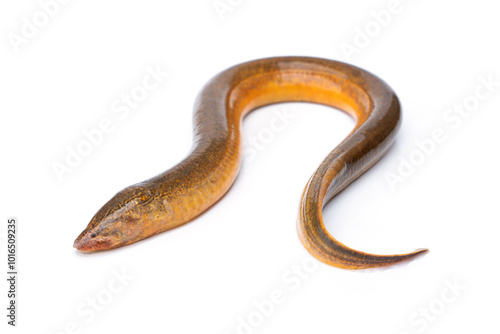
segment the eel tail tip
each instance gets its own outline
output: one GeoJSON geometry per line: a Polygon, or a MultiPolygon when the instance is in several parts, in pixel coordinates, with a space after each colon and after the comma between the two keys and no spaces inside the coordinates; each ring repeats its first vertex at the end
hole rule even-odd
{"type": "Polygon", "coordinates": [[[413,252],[405,254],[391,255],[379,255],[365,254],[369,255],[362,260],[364,261],[353,261],[341,267],[348,269],[371,269],[376,268],[387,267],[411,261],[420,256],[430,251],[426,248],[419,248],[413,252]]]}
{"type": "Polygon", "coordinates": [[[425,248],[420,248],[416,250],[412,253],[411,254],[415,256],[418,255],[423,254],[429,252],[429,249],[425,248]]]}

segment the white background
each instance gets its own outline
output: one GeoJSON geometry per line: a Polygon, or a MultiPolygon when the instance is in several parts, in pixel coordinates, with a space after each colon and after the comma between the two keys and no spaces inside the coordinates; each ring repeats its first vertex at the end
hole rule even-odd
{"type": "Polygon", "coordinates": [[[7,281],[0,283],[2,333],[87,333],[373,333],[435,333],[498,332],[498,304],[499,164],[498,158],[500,90],[498,9],[489,1],[402,1],[382,27],[373,14],[392,8],[389,1],[295,1],[221,0],[232,8],[220,16],[210,1],[68,1],[38,31],[16,48],[11,41],[41,10],[39,2],[24,0],[0,4],[1,174],[1,262],[6,262],[6,220],[10,215],[19,219],[19,271],[18,328],[6,326],[7,281]],[[232,189],[215,207],[185,226],[121,249],[89,255],[79,254],[71,245],[98,209],[120,189],[168,169],[187,155],[191,144],[192,106],[197,92],[210,77],[235,64],[256,58],[285,55],[306,55],[346,61],[375,73],[391,85],[402,101],[404,120],[395,146],[376,166],[331,202],[323,212],[328,229],[338,240],[355,249],[381,254],[402,253],[426,246],[430,252],[414,261],[385,270],[351,271],[338,269],[312,260],[298,239],[295,225],[299,198],[308,179],[323,158],[348,134],[355,124],[345,113],[312,104],[281,104],[253,112],[244,122],[245,139],[268,135],[273,116],[279,112],[293,115],[280,131],[274,131],[254,158],[246,161],[232,189]],[[68,147],[75,149],[85,138],[83,131],[94,129],[107,117],[115,126],[70,173],[65,173],[60,182],[53,169],[54,162],[65,163],[68,147]],[[142,83],[149,66],[170,73],[124,120],[112,111],[112,103],[142,83]],[[411,157],[420,157],[419,164],[391,188],[386,178],[411,157]],[[443,129],[446,138],[423,157],[417,142],[429,139],[435,129],[443,129]],[[283,292],[282,303],[262,315],[255,304],[269,299],[274,290],[283,292]],[[498,82],[489,96],[480,101],[473,97],[482,77],[498,82]],[[465,119],[446,112],[449,108],[479,101],[465,119]],[[126,287],[113,279],[116,272],[126,272],[126,287]],[[104,304],[97,313],[87,303],[93,298],[104,304]],[[289,270],[305,266],[311,272],[301,276],[289,270]],[[357,48],[353,55],[342,51],[347,44],[357,48]],[[360,32],[370,28],[368,40],[361,41],[360,32]],[[250,318],[254,326],[238,328],[250,318]],[[448,285],[460,286],[454,293],[448,285]]]}

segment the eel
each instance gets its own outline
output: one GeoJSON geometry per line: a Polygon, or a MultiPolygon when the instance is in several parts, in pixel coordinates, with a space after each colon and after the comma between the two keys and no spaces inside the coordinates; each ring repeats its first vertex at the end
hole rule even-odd
{"type": "Polygon", "coordinates": [[[387,151],[393,142],[401,122],[400,102],[393,90],[381,79],[365,70],[342,62],[312,57],[274,57],[250,61],[232,67],[214,76],[202,89],[195,100],[194,111],[194,139],[190,153],[178,164],[164,172],[147,180],[128,187],[119,192],[98,211],[85,229],[74,242],[74,247],[83,252],[102,251],[127,245],[187,223],[214,205],[229,189],[237,176],[242,160],[242,120],[251,110],[275,103],[300,101],[322,104],[342,110],[354,118],[356,125],[350,133],[323,161],[308,181],[300,202],[297,223],[298,234],[304,246],[315,258],[329,265],[347,269],[362,269],[387,266],[411,259],[428,249],[418,249],[412,253],[392,255],[375,255],[351,249],[332,237],[325,227],[322,218],[322,208],[335,196],[378,161],[387,151]]]}

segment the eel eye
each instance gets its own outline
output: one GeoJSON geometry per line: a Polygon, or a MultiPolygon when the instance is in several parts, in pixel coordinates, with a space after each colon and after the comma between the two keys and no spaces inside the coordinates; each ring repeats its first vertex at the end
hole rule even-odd
{"type": "Polygon", "coordinates": [[[92,233],[91,236],[91,238],[94,238],[98,235],[96,233],[92,233]]]}

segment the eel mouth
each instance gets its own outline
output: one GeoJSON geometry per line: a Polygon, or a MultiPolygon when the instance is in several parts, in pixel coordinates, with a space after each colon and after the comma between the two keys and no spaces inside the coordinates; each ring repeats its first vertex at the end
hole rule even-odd
{"type": "Polygon", "coordinates": [[[96,233],[82,233],[74,242],[73,247],[82,252],[90,252],[106,250],[116,247],[113,242],[110,238],[96,236],[96,233]]]}

